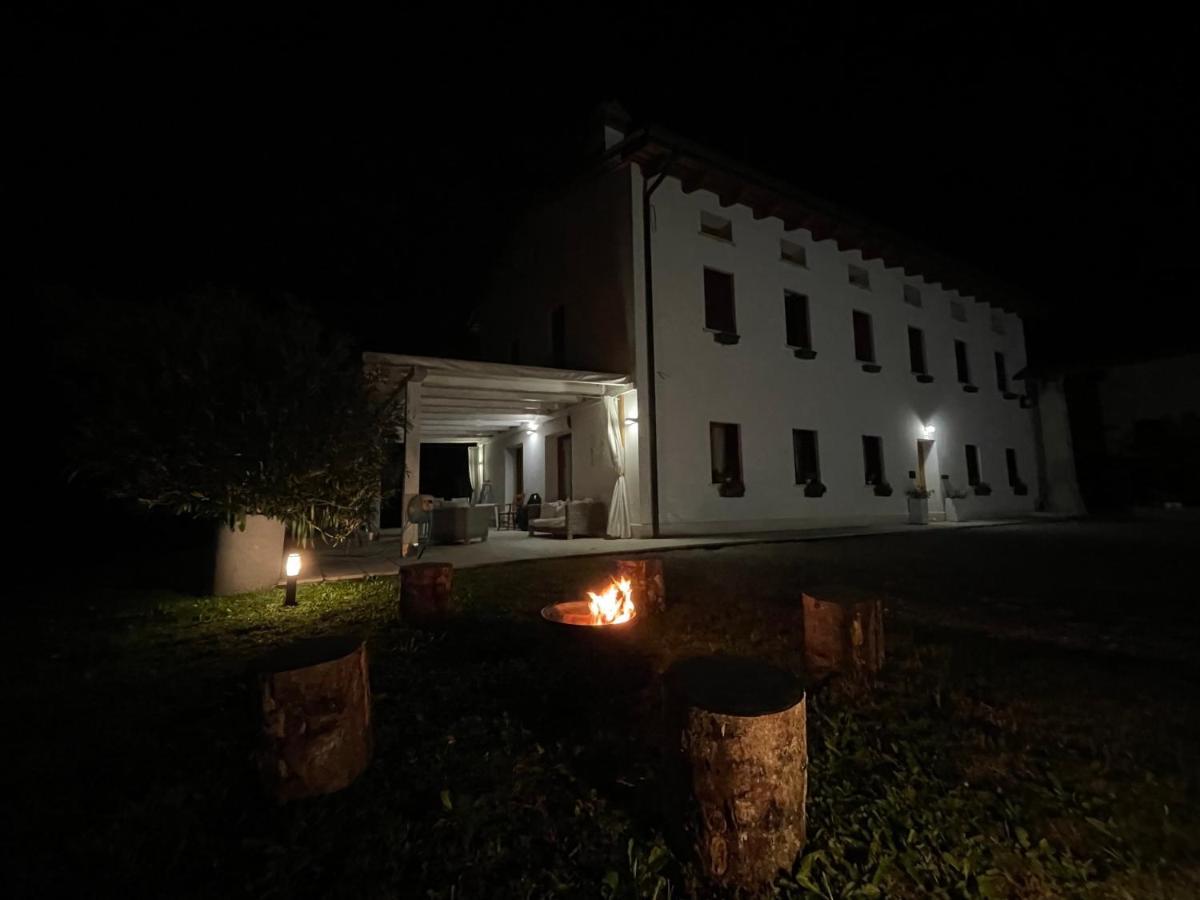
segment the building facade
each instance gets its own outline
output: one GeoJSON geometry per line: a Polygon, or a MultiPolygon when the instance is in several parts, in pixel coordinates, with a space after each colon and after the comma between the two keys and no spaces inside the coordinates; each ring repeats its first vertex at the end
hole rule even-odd
{"type": "MultiPolygon", "coordinates": [[[[606,153],[597,169],[559,194],[516,229],[495,289],[477,317],[484,355],[497,361],[628,374],[635,388],[622,396],[629,515],[636,535],[745,531],[904,520],[909,488],[924,487],[936,518],[948,492],[992,491],[972,505],[990,517],[1029,514],[1035,509],[1037,479],[1034,416],[1017,376],[1027,366],[1022,318],[998,291],[988,295],[939,257],[751,173],[681,139],[610,120],[605,126],[606,153]]],[[[587,477],[587,493],[602,497],[616,476],[603,464],[602,441],[578,411],[535,432],[520,427],[491,439],[487,477],[501,497],[536,490],[549,498],[574,488],[551,474],[565,464],[587,477]],[[571,434],[567,458],[549,439],[571,434]],[[517,445],[523,477],[512,470],[517,445]]]]}

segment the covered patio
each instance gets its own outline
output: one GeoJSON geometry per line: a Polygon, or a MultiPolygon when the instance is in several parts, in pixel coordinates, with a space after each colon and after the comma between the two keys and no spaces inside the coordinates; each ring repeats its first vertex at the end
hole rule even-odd
{"type": "MultiPolygon", "coordinates": [[[[462,444],[467,446],[471,497],[458,500],[459,505],[485,506],[492,525],[484,534],[492,538],[502,508],[517,496],[537,493],[547,500],[588,498],[603,509],[609,537],[630,537],[630,494],[636,495],[636,395],[628,375],[370,352],[364,354],[364,364],[379,375],[385,387],[402,389],[406,423],[400,441],[403,445],[403,471],[399,494],[402,511],[420,495],[421,445],[462,444]]],[[[401,527],[383,528],[378,513],[372,527],[382,541],[399,542],[400,556],[407,557],[418,530],[405,514],[401,527]]]]}

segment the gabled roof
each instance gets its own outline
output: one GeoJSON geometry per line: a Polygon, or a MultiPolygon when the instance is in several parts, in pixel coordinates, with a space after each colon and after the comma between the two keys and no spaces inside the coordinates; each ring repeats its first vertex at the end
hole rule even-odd
{"type": "Polygon", "coordinates": [[[722,206],[741,204],[751,208],[756,219],[775,217],[782,220],[785,230],[808,229],[816,240],[834,240],[840,250],[859,250],[865,260],[880,259],[885,266],[903,269],[908,276],[919,277],[960,294],[1015,313],[1026,314],[1036,308],[1032,297],[889,227],[871,222],[857,213],[807,193],[783,181],[753,169],[659,126],[631,127],[623,111],[609,107],[605,121],[627,136],[606,153],[606,164],[638,163],[647,179],[664,172],[679,179],[686,194],[703,189],[716,193],[722,206]]]}

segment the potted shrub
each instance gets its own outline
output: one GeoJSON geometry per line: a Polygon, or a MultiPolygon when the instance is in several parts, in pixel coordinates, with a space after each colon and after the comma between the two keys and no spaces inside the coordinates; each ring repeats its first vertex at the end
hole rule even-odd
{"type": "Polygon", "coordinates": [[[817,479],[812,479],[805,483],[804,492],[805,497],[817,498],[821,497],[825,494],[827,489],[825,485],[817,479]]]}
{"type": "Polygon", "coordinates": [[[874,484],[873,493],[877,496],[884,497],[888,497],[893,494],[893,490],[889,483],[885,481],[881,481],[874,484]]]}
{"type": "Polygon", "coordinates": [[[914,487],[907,490],[908,520],[910,524],[927,524],[929,520],[928,502],[931,492],[925,489],[914,487]]]}
{"type": "Polygon", "coordinates": [[[211,591],[220,595],[272,587],[280,577],[285,539],[307,546],[318,538],[330,544],[342,543],[368,522],[378,498],[386,444],[401,422],[397,390],[385,388],[381,375],[364,371],[360,355],[344,341],[327,336],[311,314],[290,304],[262,305],[234,292],[207,292],[145,309],[110,309],[82,327],[65,348],[64,374],[75,379],[76,426],[69,446],[77,475],[98,485],[111,497],[212,522],[216,533],[211,591]]]}

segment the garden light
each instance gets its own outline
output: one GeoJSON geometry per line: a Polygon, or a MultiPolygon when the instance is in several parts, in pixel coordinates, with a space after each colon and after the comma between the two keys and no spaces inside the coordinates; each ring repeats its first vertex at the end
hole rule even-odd
{"type": "Polygon", "coordinates": [[[297,552],[292,552],[287,555],[285,563],[286,586],[285,591],[285,606],[296,606],[297,578],[301,569],[301,555],[297,552]]]}

